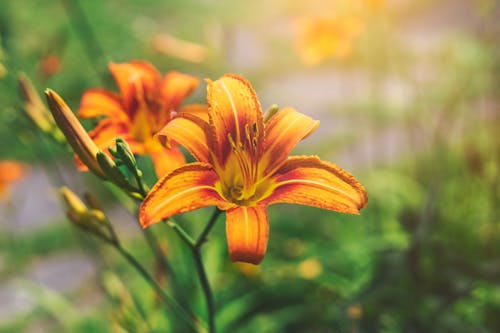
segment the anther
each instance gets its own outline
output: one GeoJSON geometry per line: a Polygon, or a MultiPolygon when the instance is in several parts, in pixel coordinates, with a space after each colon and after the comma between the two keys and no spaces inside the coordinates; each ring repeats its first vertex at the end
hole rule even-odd
{"type": "Polygon", "coordinates": [[[227,136],[231,146],[233,150],[236,150],[237,148],[237,146],[233,138],[232,137],[231,133],[228,133],[227,136]]]}

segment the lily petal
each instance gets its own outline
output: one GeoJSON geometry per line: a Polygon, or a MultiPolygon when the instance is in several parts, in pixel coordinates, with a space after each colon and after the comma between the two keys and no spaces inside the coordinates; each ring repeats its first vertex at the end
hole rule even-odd
{"type": "Polygon", "coordinates": [[[266,124],[265,153],[263,157],[264,175],[267,175],[271,173],[284,162],[290,152],[291,152],[298,142],[310,135],[319,126],[319,122],[289,107],[279,110],[274,116],[272,116],[266,124]]]}
{"type": "Polygon", "coordinates": [[[276,187],[271,195],[258,204],[269,205],[275,203],[292,203],[313,206],[345,213],[355,214],[359,214],[359,210],[367,204],[367,195],[364,188],[351,174],[332,163],[322,161],[316,156],[298,156],[294,157],[290,157],[280,168],[273,177],[276,187]]]}
{"type": "Polygon", "coordinates": [[[124,111],[118,95],[108,91],[100,89],[91,89],[86,91],[82,97],[79,110],[77,111],[77,115],[81,118],[93,118],[101,116],[104,116],[122,121],[127,121],[128,119],[126,112],[124,111]]]}
{"type": "Polygon", "coordinates": [[[161,130],[157,134],[159,140],[165,147],[169,148],[173,146],[173,141],[182,145],[200,162],[209,162],[209,150],[207,144],[208,137],[210,136],[209,125],[200,118],[192,114],[183,112],[173,119],[161,130]]]}
{"type": "Polygon", "coordinates": [[[208,109],[208,105],[204,104],[190,104],[185,106],[180,110],[181,115],[182,114],[191,114],[200,118],[206,122],[209,123],[208,109]]]}
{"type": "Polygon", "coordinates": [[[230,257],[232,261],[241,261],[251,263],[256,265],[261,262],[266,252],[269,234],[269,228],[267,211],[265,206],[258,206],[246,207],[242,206],[228,210],[226,213],[226,232],[230,257]]]}
{"type": "Polygon", "coordinates": [[[260,156],[261,151],[263,148],[263,117],[261,107],[255,92],[249,82],[245,79],[236,75],[228,74],[215,81],[208,80],[207,95],[207,99],[209,106],[209,111],[210,123],[213,128],[218,145],[217,150],[217,155],[223,166],[231,150],[234,145],[238,146],[242,145],[256,157],[260,156]]]}
{"type": "Polygon", "coordinates": [[[113,63],[109,63],[109,69],[116,81],[119,87],[120,93],[122,97],[124,106],[127,112],[132,112],[136,107],[139,100],[154,100],[158,97],[152,95],[161,83],[161,76],[154,66],[147,62],[143,61],[132,61],[130,62],[117,64],[113,63]]]}
{"type": "Polygon", "coordinates": [[[146,227],[161,220],[177,214],[194,210],[203,207],[215,205],[222,209],[227,209],[228,205],[220,196],[216,190],[214,185],[218,178],[211,165],[203,163],[191,163],[181,167],[159,180],[149,193],[140,207],[139,218],[142,227],[146,227]]]}
{"type": "Polygon", "coordinates": [[[190,93],[198,86],[199,80],[192,76],[188,75],[175,71],[169,71],[165,76],[161,84],[161,96],[162,100],[166,101],[166,110],[168,111],[175,110],[190,93]]]}
{"type": "MultiPolygon", "coordinates": [[[[119,136],[129,141],[128,134],[127,126],[122,123],[113,121],[112,119],[102,119],[93,130],[89,131],[89,135],[96,144],[101,150],[105,151],[111,146],[115,144],[115,139],[119,136]]],[[[132,152],[142,153],[138,151],[134,151],[132,152]]]]}
{"type": "Polygon", "coordinates": [[[159,147],[154,149],[149,149],[148,154],[152,159],[155,169],[156,173],[158,177],[162,177],[171,172],[175,169],[185,164],[185,159],[183,153],[175,147],[168,149],[163,147],[158,143],[155,144],[159,147]]]}

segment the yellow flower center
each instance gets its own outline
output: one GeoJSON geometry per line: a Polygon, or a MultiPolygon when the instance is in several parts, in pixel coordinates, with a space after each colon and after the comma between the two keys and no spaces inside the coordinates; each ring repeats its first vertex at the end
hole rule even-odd
{"type": "Polygon", "coordinates": [[[231,152],[223,168],[218,172],[221,180],[216,186],[224,198],[229,201],[241,206],[254,206],[258,202],[271,194],[273,187],[271,181],[263,177],[259,168],[259,164],[256,155],[255,141],[251,136],[247,126],[246,125],[247,140],[246,145],[240,141],[235,142],[229,133],[228,138],[231,145],[231,152]]]}
{"type": "Polygon", "coordinates": [[[137,141],[142,143],[146,142],[152,138],[151,128],[148,117],[148,110],[144,107],[140,107],[137,111],[132,122],[132,126],[131,131],[132,137],[137,141]]]}

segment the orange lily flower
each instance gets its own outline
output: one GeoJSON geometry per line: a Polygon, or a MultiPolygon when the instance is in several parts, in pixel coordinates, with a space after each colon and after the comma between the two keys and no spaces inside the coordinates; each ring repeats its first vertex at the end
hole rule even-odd
{"type": "Polygon", "coordinates": [[[139,218],[143,227],[177,214],[212,205],[226,211],[226,230],[229,252],[232,261],[241,261],[257,264],[261,262],[266,251],[269,232],[267,206],[276,203],[292,203],[314,206],[344,213],[359,214],[359,210],[367,203],[367,195],[362,185],[350,174],[334,164],[322,161],[316,156],[287,156],[296,144],[315,130],[320,123],[287,106],[264,120],[259,101],[249,82],[243,78],[235,75],[225,75],[217,81],[208,80],[207,97],[209,108],[207,116],[195,116],[191,114],[179,115],[160,131],[159,135],[162,142],[166,144],[172,140],[186,147],[198,161],[180,167],[158,181],[141,205],[139,218]]]}
{"type": "Polygon", "coordinates": [[[297,48],[300,56],[305,64],[314,66],[331,57],[335,57],[342,59],[349,57],[352,53],[354,40],[361,34],[364,28],[364,24],[359,18],[352,16],[344,16],[346,17],[322,18],[316,18],[306,17],[302,18],[297,21],[297,48]]]}
{"type": "MultiPolygon", "coordinates": [[[[185,163],[183,153],[176,148],[164,149],[153,136],[171,120],[172,116],[178,112],[190,112],[189,106],[182,110],[178,110],[184,98],[188,96],[198,84],[198,79],[175,71],[170,71],[162,78],[160,74],[150,63],[142,61],[133,61],[119,64],[111,63],[109,68],[120,90],[120,94],[100,89],[91,89],[86,91],[82,97],[80,108],[77,113],[80,118],[101,118],[97,127],[88,133],[100,149],[104,151],[114,144],[116,137],[120,136],[128,142],[134,154],[149,154],[153,160],[157,174],[161,176],[185,163]]],[[[85,169],[80,164],[80,169],[85,169]]]]}
{"type": "Polygon", "coordinates": [[[11,184],[21,179],[25,173],[25,168],[23,164],[13,161],[5,160],[0,162],[0,200],[4,200],[8,198],[8,191],[11,184]]]}

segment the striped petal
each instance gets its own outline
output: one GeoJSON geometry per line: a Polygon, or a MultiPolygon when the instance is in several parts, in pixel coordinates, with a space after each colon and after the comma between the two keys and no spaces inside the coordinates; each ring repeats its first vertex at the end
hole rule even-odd
{"type": "Polygon", "coordinates": [[[210,122],[213,128],[218,145],[216,154],[223,166],[233,146],[239,147],[242,146],[248,151],[255,147],[252,153],[255,157],[259,157],[262,148],[263,134],[263,119],[261,107],[254,90],[246,79],[235,75],[228,74],[215,81],[208,81],[207,94],[207,99],[209,106],[209,112],[210,122]]]}
{"type": "Polygon", "coordinates": [[[210,136],[209,126],[206,122],[194,115],[189,113],[180,113],[177,117],[173,119],[161,130],[157,134],[160,141],[164,146],[168,148],[172,147],[174,143],[178,143],[183,146],[200,162],[209,162],[209,151],[206,138],[210,136]]]}
{"type": "Polygon", "coordinates": [[[218,177],[209,164],[199,163],[191,163],[181,167],[159,180],[146,197],[141,206],[139,214],[139,219],[142,227],[146,227],[161,220],[174,215],[190,211],[207,206],[217,206],[222,209],[227,209],[228,205],[220,196],[216,190],[214,185],[218,177]]]}
{"type": "Polygon", "coordinates": [[[318,207],[324,209],[332,210],[344,213],[359,214],[359,210],[367,204],[367,195],[364,188],[351,174],[332,163],[322,161],[317,157],[313,156],[307,157],[290,157],[272,177],[276,187],[271,195],[258,203],[265,205],[276,203],[292,203],[318,207]]]}
{"type": "Polygon", "coordinates": [[[117,64],[112,62],[109,66],[110,71],[117,82],[126,112],[131,116],[132,116],[137,105],[138,101],[156,100],[158,96],[154,95],[161,83],[161,76],[154,66],[147,62],[143,61],[132,61],[130,62],[117,64]]]}
{"type": "Polygon", "coordinates": [[[242,207],[244,206],[231,209],[226,212],[226,232],[230,257],[232,261],[241,261],[251,263],[256,265],[261,262],[266,252],[269,233],[269,229],[267,212],[265,206],[242,207]]]}
{"type": "Polygon", "coordinates": [[[82,118],[93,118],[103,116],[119,120],[120,121],[127,121],[128,119],[126,112],[123,109],[119,96],[109,91],[98,89],[89,89],[83,94],[77,115],[82,118]]]}
{"type": "Polygon", "coordinates": [[[190,104],[181,108],[180,113],[183,114],[190,114],[196,116],[201,119],[208,123],[209,123],[208,109],[208,105],[204,104],[190,104]]]}
{"type": "Polygon", "coordinates": [[[265,152],[261,162],[264,168],[264,176],[271,173],[284,162],[297,143],[311,134],[319,126],[319,122],[291,108],[287,107],[279,111],[267,121],[265,130],[266,134],[265,143],[265,152]]]}

